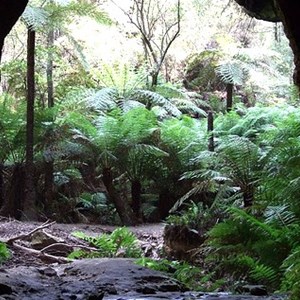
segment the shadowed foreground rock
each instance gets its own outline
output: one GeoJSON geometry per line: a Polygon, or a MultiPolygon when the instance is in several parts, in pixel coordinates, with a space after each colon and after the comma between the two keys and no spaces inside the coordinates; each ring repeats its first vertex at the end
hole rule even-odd
{"type": "Polygon", "coordinates": [[[181,284],[162,273],[145,268],[135,264],[133,259],[126,259],[118,258],[116,259],[91,259],[75,261],[69,264],[59,265],[48,267],[27,267],[21,266],[6,270],[2,269],[0,273],[0,299],[45,300],[67,300],[71,299],[75,300],[79,299],[90,300],[113,299],[139,300],[146,299],[150,300],[167,299],[196,299],[221,300],[230,299],[243,300],[266,299],[284,299],[279,297],[228,296],[224,294],[207,295],[195,292],[189,292],[181,284]]]}

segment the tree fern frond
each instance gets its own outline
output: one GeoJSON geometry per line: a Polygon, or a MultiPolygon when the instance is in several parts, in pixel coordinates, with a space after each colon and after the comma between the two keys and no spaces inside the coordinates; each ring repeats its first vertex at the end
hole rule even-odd
{"type": "Polygon", "coordinates": [[[182,113],[191,114],[195,114],[199,116],[200,117],[207,117],[207,115],[206,111],[197,106],[194,102],[189,100],[190,99],[183,99],[173,98],[172,100],[177,107],[182,113]]]}
{"type": "Polygon", "coordinates": [[[162,107],[172,115],[177,117],[181,115],[180,111],[171,101],[166,98],[155,92],[150,91],[146,90],[138,90],[134,93],[133,98],[145,104],[147,108],[149,105],[150,107],[155,106],[160,106],[162,107]]]}
{"type": "Polygon", "coordinates": [[[118,105],[124,113],[128,112],[133,109],[140,107],[144,107],[146,106],[138,101],[134,100],[123,99],[119,99],[118,101],[118,105]]]}
{"type": "Polygon", "coordinates": [[[172,213],[176,212],[181,205],[187,200],[189,199],[194,195],[196,195],[204,191],[215,191],[215,188],[212,182],[210,181],[204,181],[197,183],[195,187],[194,187],[187,193],[178,200],[169,211],[171,213],[172,213]]]}
{"type": "Polygon", "coordinates": [[[24,21],[28,28],[35,30],[36,30],[46,24],[49,15],[48,13],[44,8],[27,6],[25,10],[22,15],[22,20],[24,21]]]}
{"type": "Polygon", "coordinates": [[[116,99],[118,98],[118,94],[116,90],[113,88],[104,88],[100,90],[96,90],[92,89],[86,90],[87,95],[84,99],[88,107],[90,107],[97,111],[107,111],[111,110],[116,107],[116,99]]]}
{"type": "Polygon", "coordinates": [[[273,224],[279,226],[277,227],[285,226],[289,225],[297,221],[297,216],[296,218],[295,213],[290,210],[288,205],[282,205],[278,206],[269,206],[267,207],[265,213],[264,211],[265,223],[268,224],[273,224]]]}
{"type": "Polygon", "coordinates": [[[224,83],[229,84],[240,85],[243,83],[244,75],[244,71],[241,67],[237,62],[227,62],[220,65],[216,68],[216,72],[220,77],[224,83]]]}
{"type": "Polygon", "coordinates": [[[142,144],[141,143],[134,145],[132,149],[135,151],[136,151],[143,155],[151,155],[157,157],[169,157],[169,155],[168,153],[153,145],[146,144],[142,144]]]}

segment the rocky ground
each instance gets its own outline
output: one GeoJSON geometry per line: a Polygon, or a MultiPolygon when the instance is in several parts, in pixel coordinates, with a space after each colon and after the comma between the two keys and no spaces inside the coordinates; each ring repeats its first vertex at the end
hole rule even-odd
{"type": "MultiPolygon", "coordinates": [[[[64,224],[48,223],[44,224],[31,222],[20,222],[13,220],[1,219],[0,224],[0,240],[8,243],[12,258],[2,264],[0,271],[0,299],[33,300],[65,300],[70,299],[99,300],[103,299],[120,300],[136,300],[183,299],[190,300],[194,299],[223,300],[285,299],[281,296],[271,296],[229,295],[225,293],[213,294],[207,294],[189,291],[175,280],[160,272],[138,266],[133,259],[119,258],[106,258],[79,260],[71,262],[65,259],[66,253],[81,246],[85,248],[86,244],[72,235],[73,231],[82,231],[89,235],[97,235],[111,232],[116,228],[111,226],[79,224],[64,224]],[[39,245],[32,237],[40,232],[44,232],[53,240],[51,245],[39,245]]],[[[162,247],[164,224],[151,224],[130,228],[137,236],[144,253],[151,257],[157,257],[162,247]]]]}

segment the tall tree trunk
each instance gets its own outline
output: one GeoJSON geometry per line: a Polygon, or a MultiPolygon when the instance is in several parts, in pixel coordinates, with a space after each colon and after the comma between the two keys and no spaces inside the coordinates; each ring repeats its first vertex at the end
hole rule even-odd
{"type": "Polygon", "coordinates": [[[27,54],[27,113],[26,136],[26,182],[25,199],[23,208],[24,218],[31,220],[37,220],[36,201],[36,192],[34,182],[34,149],[33,151],[34,143],[34,117],[35,83],[35,31],[28,29],[27,54]]]}
{"type": "Polygon", "coordinates": [[[127,226],[135,225],[137,224],[137,220],[130,206],[127,202],[127,201],[121,199],[117,194],[115,189],[113,185],[113,179],[112,175],[111,170],[110,168],[104,168],[102,173],[103,177],[103,182],[106,188],[109,198],[115,206],[122,223],[127,226]]]}
{"type": "Polygon", "coordinates": [[[1,62],[2,47],[3,49],[4,41],[5,37],[8,35],[14,25],[22,14],[28,2],[28,0],[1,0],[0,3],[0,60],[1,62]]]}
{"type": "MultiPolygon", "coordinates": [[[[48,53],[46,74],[47,74],[47,97],[48,102],[47,104],[48,108],[52,108],[54,105],[54,96],[53,73],[53,54],[54,36],[54,32],[52,28],[48,33],[47,42],[48,53]]],[[[52,204],[54,195],[53,196],[54,177],[53,172],[54,174],[54,163],[52,159],[48,161],[44,161],[45,171],[44,195],[45,199],[45,212],[49,211],[52,204]]],[[[48,149],[51,153],[51,145],[46,145],[46,152],[48,149]]],[[[52,132],[49,132],[49,138],[51,142],[52,132]]]]}
{"type": "Polygon", "coordinates": [[[142,188],[141,184],[139,180],[135,180],[131,182],[131,186],[132,204],[132,208],[135,215],[137,219],[141,219],[141,188],[142,188]]]}
{"type": "Polygon", "coordinates": [[[212,152],[214,151],[214,137],[213,132],[214,126],[213,121],[214,123],[213,112],[211,111],[209,111],[207,117],[207,130],[209,135],[208,140],[208,150],[212,152]]]}

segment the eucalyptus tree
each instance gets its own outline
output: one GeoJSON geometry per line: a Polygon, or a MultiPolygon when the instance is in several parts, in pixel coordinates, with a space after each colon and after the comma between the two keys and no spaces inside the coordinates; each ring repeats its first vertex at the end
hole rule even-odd
{"type": "Polygon", "coordinates": [[[136,28],[141,36],[141,39],[143,44],[145,56],[145,61],[150,65],[150,74],[152,79],[151,86],[154,90],[158,82],[158,78],[167,54],[172,44],[180,34],[181,14],[181,5],[180,0],[174,1],[168,1],[162,2],[154,0],[134,0],[129,12],[124,10],[122,11],[126,14],[130,21],[136,28]]]}

